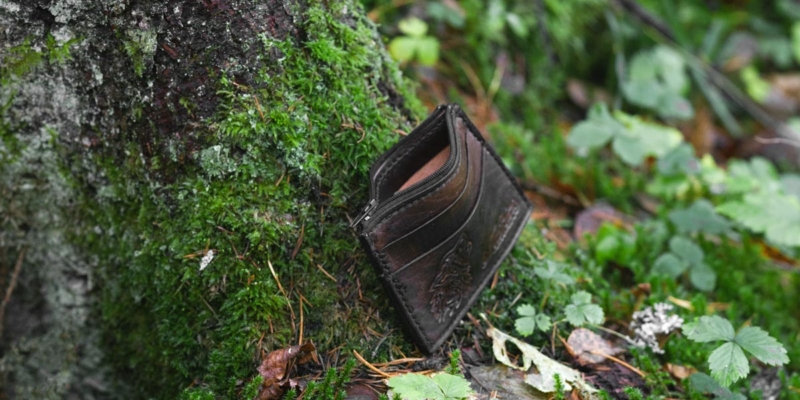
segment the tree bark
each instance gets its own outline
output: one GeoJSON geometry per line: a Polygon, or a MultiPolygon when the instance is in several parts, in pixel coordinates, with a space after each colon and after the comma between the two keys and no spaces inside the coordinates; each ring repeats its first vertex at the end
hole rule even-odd
{"type": "MultiPolygon", "coordinates": [[[[397,130],[408,130],[422,111],[386,53],[374,27],[355,2],[335,0],[306,4],[285,0],[112,1],[14,0],[0,3],[0,40],[3,44],[0,101],[0,193],[0,274],[7,279],[20,252],[26,251],[18,285],[8,305],[0,364],[6,395],[19,398],[172,397],[186,388],[220,397],[237,397],[264,353],[310,339],[324,352],[344,345],[369,350],[375,359],[409,348],[401,335],[379,336],[395,324],[371,269],[365,264],[346,222],[366,196],[366,175],[370,162],[397,139],[397,130]]],[[[321,351],[326,366],[335,364],[321,351]]]]}

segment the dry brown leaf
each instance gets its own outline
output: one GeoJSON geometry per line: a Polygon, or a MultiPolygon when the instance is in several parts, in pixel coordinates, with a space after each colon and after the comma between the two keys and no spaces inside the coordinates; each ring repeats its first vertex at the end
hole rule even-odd
{"type": "Polygon", "coordinates": [[[315,346],[309,341],[304,344],[276,350],[268,354],[263,360],[257,370],[263,379],[263,384],[258,396],[258,400],[269,400],[280,399],[284,392],[284,379],[293,364],[304,364],[314,358],[315,346]]]}
{"type": "Polygon", "coordinates": [[[604,362],[607,358],[602,355],[613,356],[624,351],[614,346],[608,341],[590,330],[583,328],[578,328],[571,333],[567,341],[567,349],[570,354],[575,357],[577,362],[582,365],[596,364],[604,362]]]}
{"type": "Polygon", "coordinates": [[[696,372],[698,372],[696,368],[673,364],[667,363],[666,367],[669,373],[678,380],[682,380],[687,378],[696,372]]]}
{"type": "Polygon", "coordinates": [[[607,204],[599,203],[587,208],[580,212],[575,219],[574,230],[574,235],[577,240],[582,240],[585,234],[590,233],[596,233],[602,224],[606,222],[618,226],[630,228],[632,221],[630,217],[618,211],[613,207],[607,204]]]}

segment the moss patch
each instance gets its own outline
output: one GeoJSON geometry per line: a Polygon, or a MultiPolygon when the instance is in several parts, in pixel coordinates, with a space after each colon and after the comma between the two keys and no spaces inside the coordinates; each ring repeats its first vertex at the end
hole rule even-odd
{"type": "Polygon", "coordinates": [[[385,55],[373,26],[354,3],[344,1],[311,6],[300,15],[303,40],[274,40],[262,35],[261,54],[278,60],[253,72],[248,86],[238,82],[234,71],[220,70],[215,89],[221,100],[217,113],[203,123],[195,152],[168,151],[145,157],[134,142],[126,148],[124,160],[97,158],[107,174],[109,184],[87,198],[87,213],[98,227],[81,240],[94,252],[104,255],[102,306],[108,340],[118,364],[150,395],[169,397],[195,382],[199,391],[222,397],[238,397],[244,381],[252,377],[262,353],[310,339],[323,351],[338,347],[376,350],[376,358],[384,357],[406,341],[397,333],[387,341],[370,332],[388,332],[384,311],[388,308],[371,268],[365,263],[347,221],[366,198],[368,168],[374,158],[398,139],[397,129],[410,130],[408,115],[422,116],[421,106],[412,102],[404,111],[385,90],[387,83],[412,100],[399,73],[385,55]],[[148,178],[152,175],[169,177],[158,182],[148,178]],[[320,270],[326,270],[338,281],[334,282],[320,270]],[[200,270],[202,258],[211,261],[200,270]]]}

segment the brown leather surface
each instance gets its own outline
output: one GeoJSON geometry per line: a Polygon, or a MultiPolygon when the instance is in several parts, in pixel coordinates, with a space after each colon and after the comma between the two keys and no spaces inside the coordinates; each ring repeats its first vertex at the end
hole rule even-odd
{"type": "Polygon", "coordinates": [[[529,217],[531,206],[508,171],[457,105],[438,108],[427,121],[376,162],[372,175],[373,194],[379,199],[378,208],[362,227],[361,240],[379,274],[396,309],[401,314],[417,344],[426,353],[432,353],[443,343],[486,285],[513,245],[529,217]],[[425,143],[440,146],[442,137],[447,137],[450,160],[433,171],[408,190],[392,192],[393,196],[381,198],[381,185],[399,187],[444,150],[420,151],[425,143]],[[399,166],[419,166],[413,171],[393,171],[399,166]]]}
{"type": "Polygon", "coordinates": [[[398,191],[401,191],[428,177],[441,168],[445,163],[449,157],[450,153],[450,148],[448,146],[437,154],[421,168],[414,173],[400,188],[398,191]]]}

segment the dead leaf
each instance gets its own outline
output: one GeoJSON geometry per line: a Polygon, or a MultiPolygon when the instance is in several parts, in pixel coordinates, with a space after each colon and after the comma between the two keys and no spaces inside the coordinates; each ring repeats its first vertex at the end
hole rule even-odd
{"type": "Polygon", "coordinates": [[[698,371],[694,367],[689,367],[668,363],[667,362],[666,367],[668,372],[675,378],[679,380],[682,380],[687,378],[693,374],[698,371]]]}
{"type": "Polygon", "coordinates": [[[624,351],[614,346],[609,342],[597,334],[588,329],[582,328],[578,328],[571,333],[567,341],[567,350],[576,360],[579,364],[584,365],[603,363],[607,359],[603,355],[613,356],[624,351]]]}
{"type": "Polygon", "coordinates": [[[602,203],[598,203],[587,208],[580,212],[575,219],[574,232],[576,240],[582,240],[585,234],[590,233],[596,233],[602,224],[607,222],[619,227],[623,227],[630,228],[632,224],[632,219],[628,216],[618,211],[613,207],[607,204],[602,203]]]}
{"type": "Polygon", "coordinates": [[[565,391],[571,391],[573,386],[584,392],[593,393],[597,391],[583,380],[580,372],[564,365],[546,356],[529,344],[506,334],[494,328],[490,328],[487,333],[493,340],[493,350],[495,358],[505,365],[525,372],[525,382],[541,392],[546,393],[551,393],[555,391],[555,374],[559,375],[563,382],[565,391]],[[521,367],[509,359],[506,342],[512,342],[522,353],[523,363],[521,367]],[[532,366],[537,369],[533,372],[529,372],[532,366]]]}
{"type": "Polygon", "coordinates": [[[259,400],[267,400],[280,399],[284,392],[285,382],[284,378],[293,365],[306,363],[314,358],[315,347],[312,342],[307,342],[302,345],[293,346],[289,348],[279,349],[268,354],[257,369],[263,380],[262,388],[257,398],[259,400]]]}
{"type": "Polygon", "coordinates": [[[482,366],[469,368],[470,377],[472,381],[487,392],[494,391],[499,399],[540,400],[547,400],[549,396],[534,390],[532,387],[524,382],[525,377],[525,373],[516,369],[510,368],[504,365],[494,365],[492,366],[482,366]]]}

